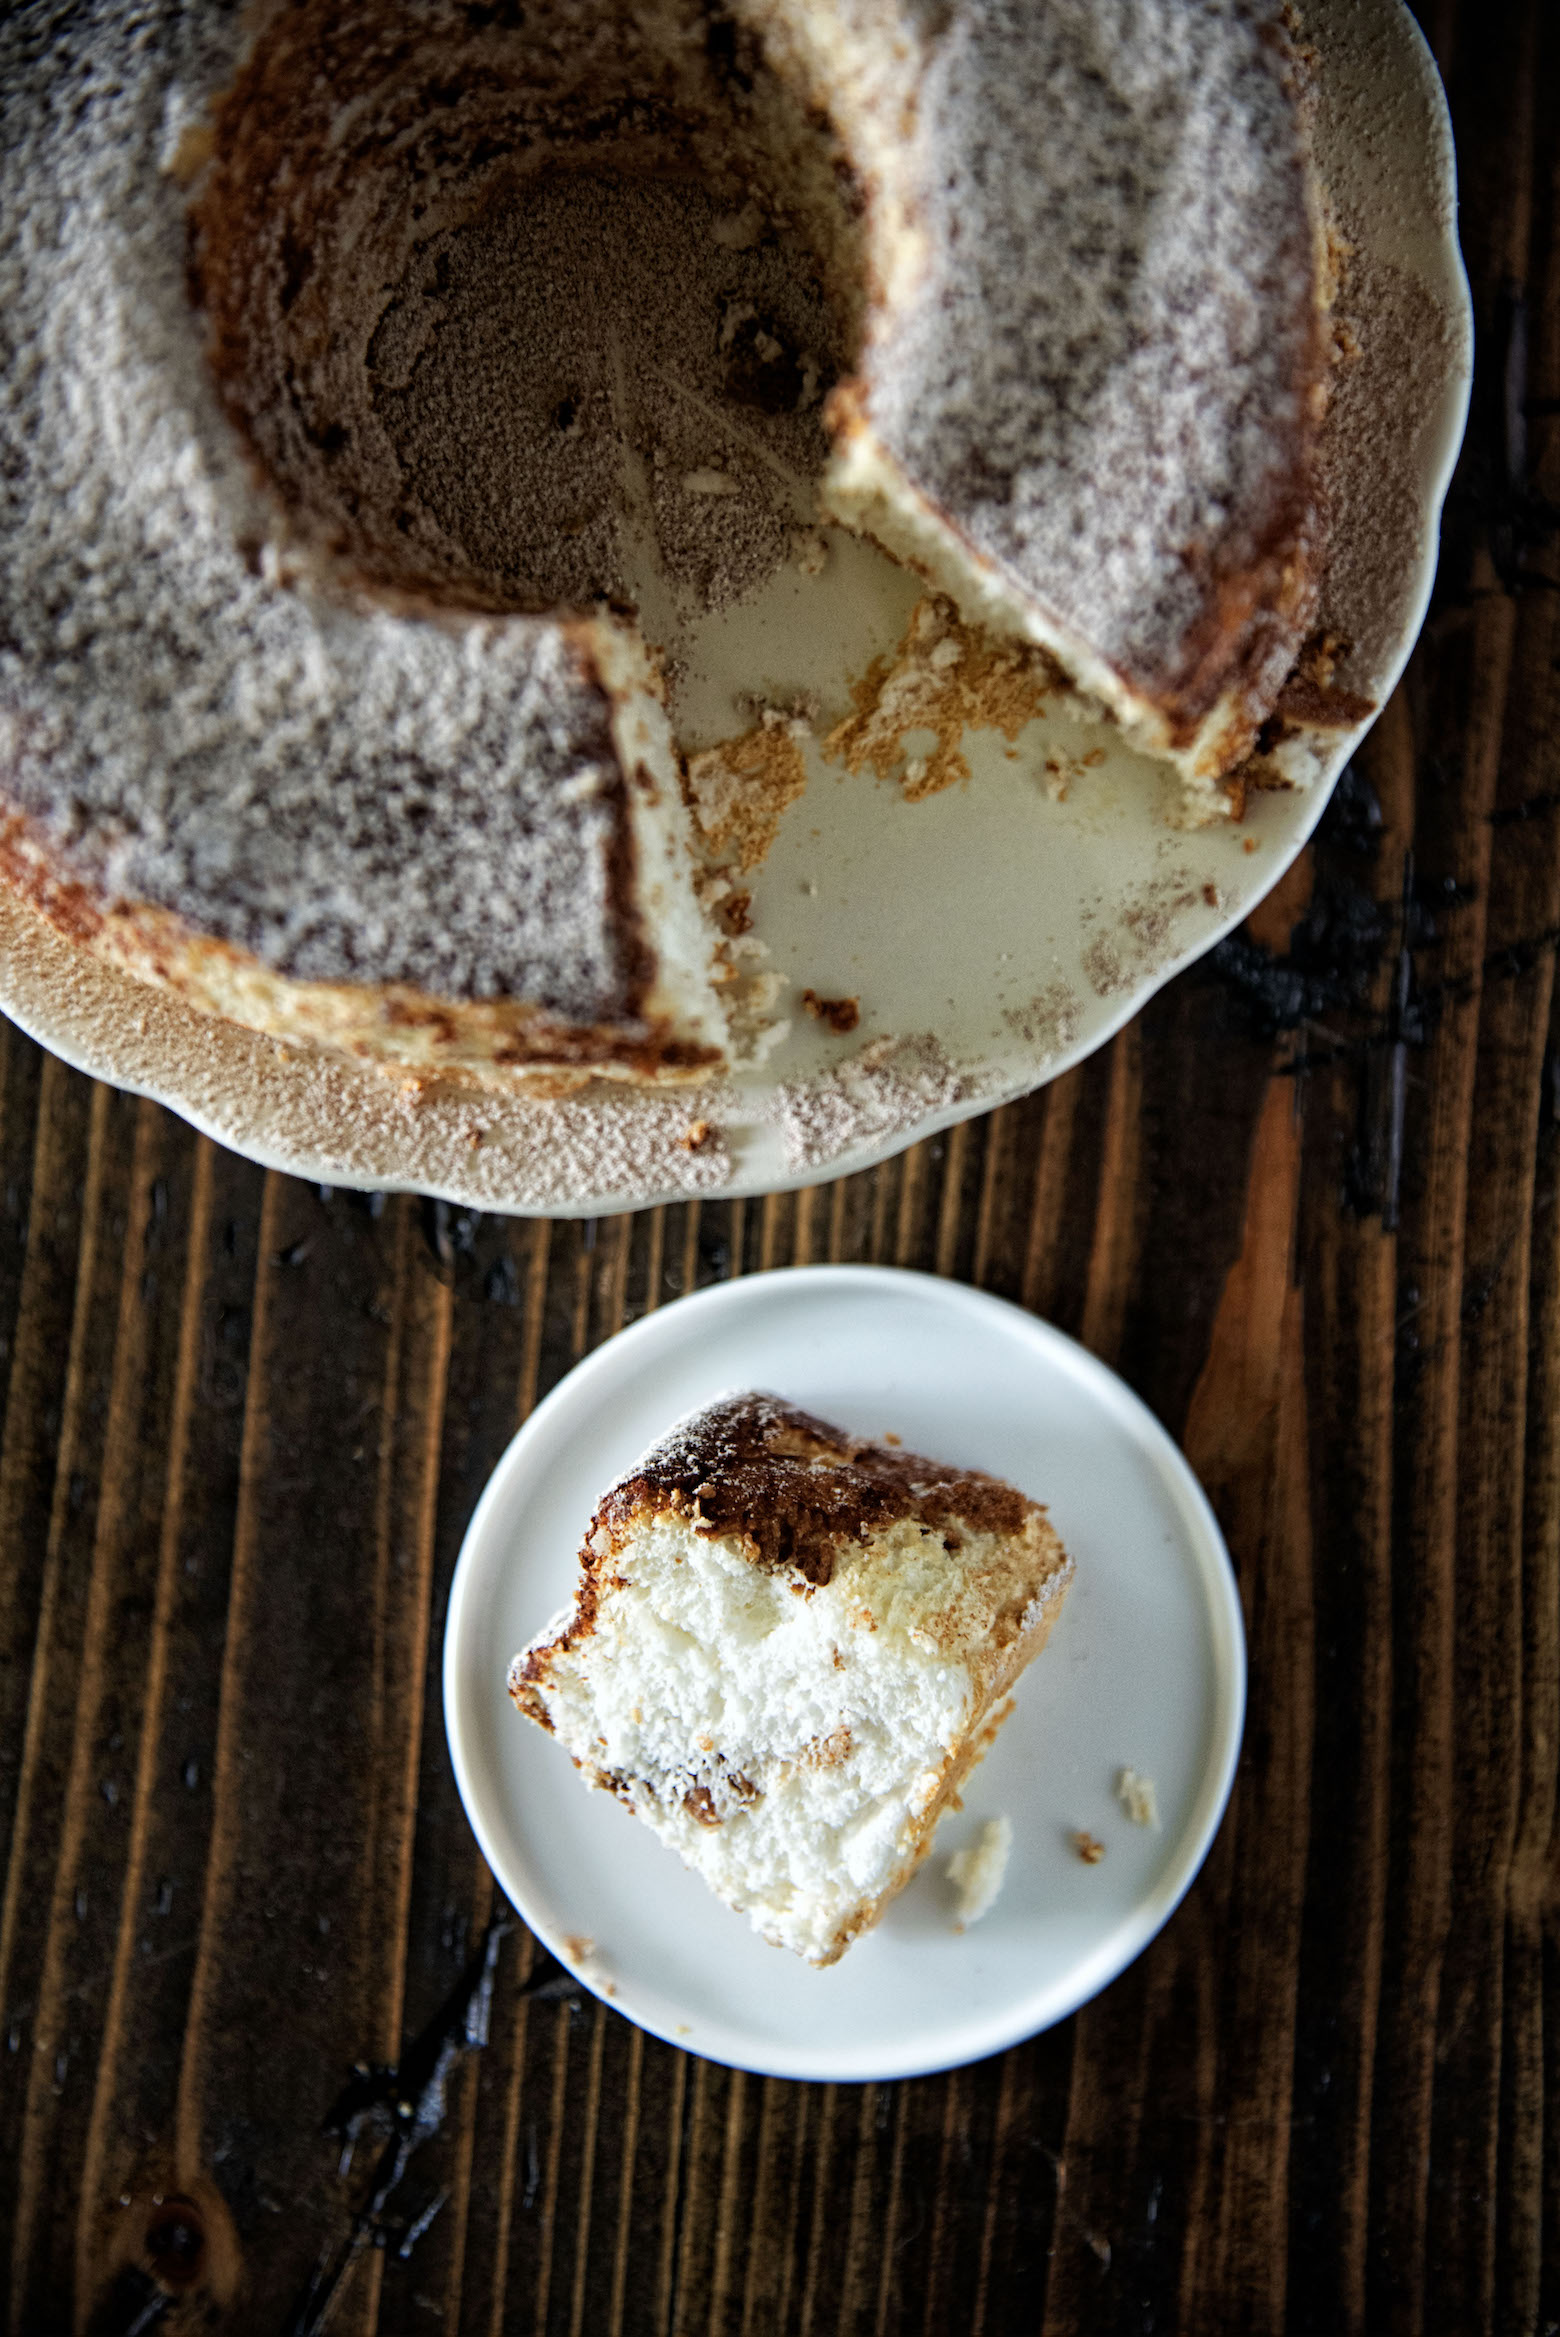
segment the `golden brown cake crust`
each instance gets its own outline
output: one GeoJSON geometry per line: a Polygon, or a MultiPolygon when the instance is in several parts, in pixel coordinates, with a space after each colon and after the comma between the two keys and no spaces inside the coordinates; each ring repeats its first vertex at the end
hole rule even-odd
{"type": "MultiPolygon", "coordinates": [[[[575,1604],[554,1635],[516,1658],[508,1683],[518,1708],[549,1730],[553,1727],[539,1690],[555,1658],[580,1646],[593,1633],[600,1595],[618,1579],[620,1554],[644,1520],[667,1511],[692,1519],[701,1536],[739,1539],[753,1564],[795,1575],[799,1586],[829,1583],[843,1543],[863,1544],[898,1520],[913,1517],[956,1547],[959,1529],[1025,1537],[1045,1557],[1042,1572],[1068,1563],[1042,1507],[1001,1479],[977,1470],[959,1470],[899,1447],[857,1439],[778,1397],[755,1390],[723,1399],[681,1423],[603,1497],[582,1548],[575,1604]]],[[[1030,1598],[1029,1551],[1014,1573],[1013,1630],[1001,1628],[980,1670],[993,1669],[986,1696],[999,1694],[1011,1643],[1030,1598]]]]}
{"type": "Polygon", "coordinates": [[[911,1516],[941,1532],[963,1524],[977,1530],[1016,1533],[1035,1506],[1013,1487],[980,1471],[959,1471],[915,1453],[854,1438],[776,1396],[749,1392],[713,1405],[674,1432],[604,1499],[592,1528],[612,1551],[620,1548],[634,1522],[645,1514],[667,1509],[696,1518],[701,1535],[740,1537],[755,1565],[792,1570],[816,1586],[829,1582],[841,1540],[861,1542],[899,1519],[911,1516]]]}

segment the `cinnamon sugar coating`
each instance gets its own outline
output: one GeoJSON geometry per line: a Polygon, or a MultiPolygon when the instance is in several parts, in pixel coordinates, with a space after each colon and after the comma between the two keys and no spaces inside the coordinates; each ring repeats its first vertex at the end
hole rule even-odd
{"type": "MultiPolygon", "coordinates": [[[[903,3],[891,12],[911,61],[898,75],[913,103],[914,134],[881,167],[907,213],[905,287],[874,318],[850,407],[916,492],[1003,589],[1032,605],[1165,715],[1171,743],[1184,745],[1223,694],[1235,689],[1264,712],[1293,660],[1310,618],[1320,540],[1315,454],[1328,362],[1320,267],[1320,218],[1286,9],[1273,0],[988,0],[929,12],[903,3]]],[[[847,18],[864,55],[881,28],[882,0],[826,0],[814,16],[847,18]]],[[[881,114],[888,90],[868,88],[866,99],[881,114]]]]}
{"type": "Polygon", "coordinates": [[[1036,1506],[1013,1487],[980,1471],[961,1471],[906,1450],[854,1439],[780,1398],[757,1392],[725,1398],[680,1425],[606,1496],[594,1522],[590,1544],[601,1534],[608,1549],[619,1547],[642,1514],[667,1509],[695,1518],[701,1535],[742,1537],[755,1564],[774,1570],[788,1569],[818,1587],[830,1581],[842,1543],[861,1543],[897,1520],[913,1516],[936,1532],[954,1532],[961,1523],[979,1531],[1015,1533],[1036,1506]]]}

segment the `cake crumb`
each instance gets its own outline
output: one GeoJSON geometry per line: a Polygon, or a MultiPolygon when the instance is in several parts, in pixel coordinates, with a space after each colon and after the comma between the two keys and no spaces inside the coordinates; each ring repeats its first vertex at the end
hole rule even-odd
{"type": "Polygon", "coordinates": [[[826,1736],[814,1737],[803,1750],[800,1758],[803,1765],[818,1770],[826,1770],[840,1766],[849,1759],[853,1742],[851,1729],[847,1723],[842,1723],[826,1736]]]}
{"type": "Polygon", "coordinates": [[[808,777],[799,735],[805,735],[800,722],[783,715],[776,723],[763,719],[743,736],[722,742],[691,757],[687,767],[688,788],[695,817],[710,851],[732,854],[744,875],[761,864],[774,842],[785,810],[804,793],[808,777]]]}
{"type": "Polygon", "coordinates": [[[1105,1845],[1087,1829],[1077,1829],[1071,1838],[1078,1857],[1087,1865],[1094,1865],[1100,1862],[1105,1854],[1105,1845]]]}
{"type": "Polygon", "coordinates": [[[826,759],[842,761],[852,775],[868,768],[881,781],[897,774],[906,801],[918,801],[972,776],[961,742],[968,729],[996,729],[1012,744],[1029,722],[1041,714],[1059,682],[1059,671],[1044,651],[1032,645],[1002,641],[981,629],[962,625],[952,602],[935,594],[917,601],[896,655],[877,659],[851,690],[855,711],[833,728],[822,743],[826,759]],[[910,732],[934,732],[936,747],[924,753],[907,754],[905,742],[910,732]]]}
{"type": "Polygon", "coordinates": [[[1159,1822],[1156,1788],[1153,1779],[1128,1766],[1120,1770],[1116,1783],[1117,1798],[1130,1822],[1140,1827],[1158,1828],[1159,1822]]]}
{"type": "Polygon", "coordinates": [[[835,1035],[846,1036],[857,1028],[860,1018],[859,997],[823,998],[810,988],[803,992],[802,1005],[812,1018],[823,1024],[835,1035]]]}
{"type": "Polygon", "coordinates": [[[712,1134],[711,1124],[706,1120],[700,1119],[692,1122],[680,1140],[681,1147],[691,1153],[698,1153],[710,1142],[712,1134]]]}
{"type": "Polygon", "coordinates": [[[576,1962],[583,1962],[592,1958],[595,1952],[595,1941],[590,1935],[570,1934],[564,1936],[563,1944],[567,1954],[576,1962]]]}
{"type": "Polygon", "coordinates": [[[902,1436],[892,1431],[884,1431],[881,1441],[888,1447],[901,1447],[903,1443],[902,1436]]]}
{"type": "Polygon", "coordinates": [[[958,1897],[955,1928],[962,1931],[988,1914],[1002,1888],[1011,1852],[1013,1831],[1010,1819],[1003,1815],[987,1821],[973,1843],[953,1855],[948,1862],[947,1877],[958,1897]]]}

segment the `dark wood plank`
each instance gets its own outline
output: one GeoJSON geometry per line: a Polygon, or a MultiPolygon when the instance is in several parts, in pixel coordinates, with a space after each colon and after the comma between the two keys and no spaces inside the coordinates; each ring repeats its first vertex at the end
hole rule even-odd
{"type": "Polygon", "coordinates": [[[52,1726],[40,1731],[25,1826],[50,1875],[34,1980],[29,2085],[19,2124],[12,2295],[18,2318],[42,2320],[74,2274],[75,2219],[57,2203],[74,2201],[93,2110],[95,2072],[101,2060],[130,1834],[134,1751],[147,1692],[163,1473],[141,1463],[163,1446],[178,1362],[178,1313],[161,1301],[165,1274],[176,1294],[183,1275],[180,1240],[191,1147],[167,1116],[117,1100],[95,1131],[104,1176],[90,1188],[80,1297],[89,1298],[96,1325],[78,1311],[80,1375],[67,1393],[60,1466],[70,1470],[49,1553],[59,1590],[33,1676],[40,1687],[51,1681],[52,1726]]]}
{"type": "MultiPolygon", "coordinates": [[[[1307,1877],[1296,2013],[1295,2148],[1290,2189],[1288,2314],[1297,2329],[1365,2328],[1371,2115],[1381,1983],[1390,1798],[1393,1358],[1400,1330],[1394,1193],[1395,1121],[1408,1073],[1406,1047],[1390,1038],[1393,1003],[1403,970],[1402,908],[1414,783],[1414,743],[1405,700],[1397,699],[1361,757],[1361,777],[1383,820],[1371,852],[1352,852],[1334,879],[1367,888],[1393,938],[1371,984],[1371,1025],[1363,1042],[1307,1076],[1305,1147],[1297,1264],[1309,1312],[1304,1364],[1310,1435],[1308,1497],[1320,1563],[1314,1568],[1316,1689],[1307,1877]],[[1336,1889],[1341,1860],[1352,1881],[1348,1892],[1336,1889]]],[[[1417,1337],[1411,1303],[1400,1325],[1417,1337]]]]}

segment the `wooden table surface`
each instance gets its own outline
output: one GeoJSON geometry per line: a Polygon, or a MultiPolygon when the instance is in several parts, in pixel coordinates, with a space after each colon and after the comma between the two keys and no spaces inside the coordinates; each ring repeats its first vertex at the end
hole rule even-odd
{"type": "Polygon", "coordinates": [[[1454,103],[1481,353],[1474,419],[1448,521],[1438,602],[1417,656],[1302,863],[1237,940],[1166,990],[1110,1048],[1048,1089],[865,1174],[795,1196],[552,1225],[323,1192],[246,1165],[157,1108],[90,1084],[7,1029],[0,1059],[0,1844],[0,2294],[10,2331],[307,2330],[361,2331],[766,2337],[903,2332],[1550,2332],[1560,2329],[1560,1058],[1553,997],[1560,891],[1560,7],[1439,0],[1424,12],[1454,103]],[[919,2082],[840,2088],[755,2080],[691,2059],[572,1992],[518,1924],[507,1931],[451,1782],[438,1691],[443,1606],[461,1534],[487,1472],[536,1397],[617,1327],[696,1284],[814,1258],[892,1261],[970,1280],[1046,1315],[1121,1370],[1186,1448],[1221,1516],[1239,1572],[1252,1656],[1250,1718],[1234,1799],[1203,1876],[1150,1952],[1075,2019],[991,2062],[919,2082]],[[354,2064],[401,2064],[395,2077],[340,2101],[354,2064]]]}

